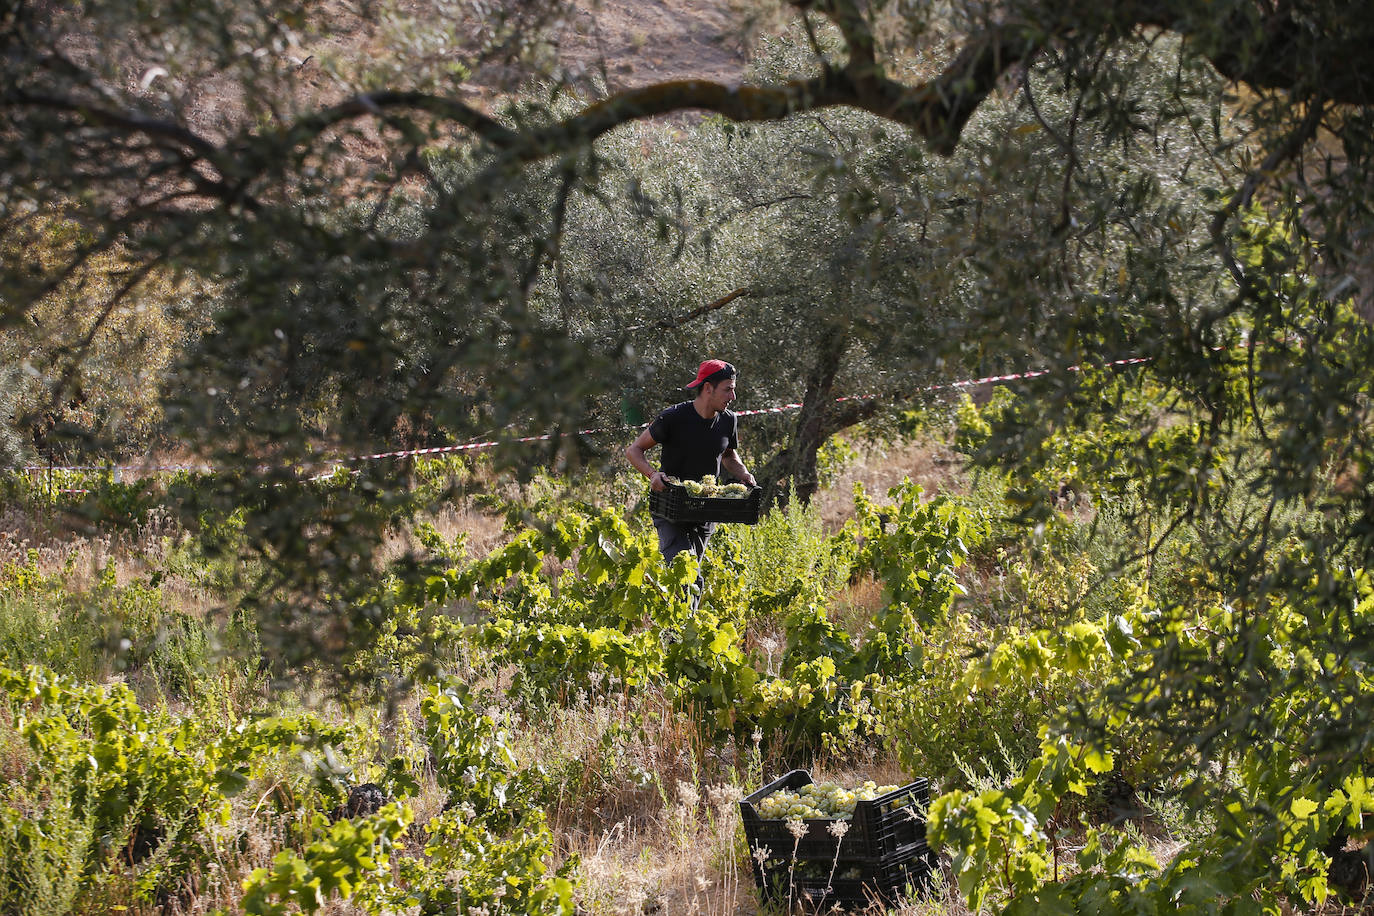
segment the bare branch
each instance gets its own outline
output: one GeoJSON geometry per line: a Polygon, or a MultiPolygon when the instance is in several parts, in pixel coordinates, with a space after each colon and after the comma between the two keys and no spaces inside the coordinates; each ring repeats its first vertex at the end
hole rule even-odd
{"type": "Polygon", "coordinates": [[[744,205],[722,215],[714,224],[715,229],[721,227],[737,217],[758,210],[797,200],[811,200],[814,196],[804,193],[794,193],[767,200],[744,205]]]}
{"type": "Polygon", "coordinates": [[[1024,97],[1036,121],[1055,141],[1057,145],[1067,153],[1072,153],[1072,147],[1068,140],[1061,135],[1043,116],[1036,101],[1030,85],[1030,67],[1023,69],[1021,83],[1024,97]]]}
{"type": "Polygon", "coordinates": [[[171,148],[186,149],[214,164],[222,152],[219,147],[175,122],[153,118],[134,112],[124,112],[82,103],[73,99],[49,95],[31,93],[16,87],[0,99],[4,103],[76,114],[90,125],[114,127],[129,133],[143,134],[171,148]]]}
{"type": "MultiPolygon", "coordinates": [[[[734,86],[706,80],[674,80],[620,92],[558,122],[510,126],[458,99],[407,91],[368,92],[300,117],[297,121],[257,134],[245,133],[220,146],[173,121],[122,110],[116,106],[11,88],[0,94],[0,106],[34,106],[74,114],[80,122],[147,137],[181,159],[180,167],[201,192],[228,205],[261,209],[248,194],[252,183],[296,158],[289,154],[308,146],[329,129],[360,117],[394,122],[393,113],[409,109],[465,129],[499,155],[496,167],[503,169],[570,152],[627,123],[691,109],[709,111],[738,122],[772,121],[832,107],[855,108],[908,127],[940,154],[952,154],[969,119],[1010,69],[1055,41],[1098,34],[1106,45],[1144,25],[1189,30],[1184,0],[1128,0],[1104,6],[1097,0],[1065,0],[1064,7],[1047,22],[1015,21],[992,25],[966,38],[960,50],[937,77],[915,86],[883,77],[871,28],[857,0],[790,0],[803,15],[814,12],[828,17],[842,33],[850,55],[842,70],[827,66],[818,76],[763,86],[734,86]]],[[[1236,47],[1222,47],[1226,38],[1207,33],[1198,44],[1222,73],[1237,80],[1292,89],[1302,49],[1325,36],[1307,36],[1293,26],[1284,12],[1237,24],[1236,47]],[[1257,47],[1272,54],[1248,53],[1257,47]]],[[[1324,97],[1336,102],[1374,98],[1374,80],[1325,76],[1324,97]]],[[[1291,158],[1291,144],[1285,144],[1278,161],[1291,158]]],[[[1056,138],[1071,149],[1073,136],[1056,138]]]]}
{"type": "Polygon", "coordinates": [[[688,109],[705,109],[738,122],[779,120],[803,111],[842,106],[857,108],[912,128],[941,153],[951,154],[966,123],[1006,70],[1034,50],[1018,29],[996,29],[966,47],[938,78],[914,88],[879,76],[857,82],[846,72],[827,72],[808,80],[795,80],[766,87],[730,86],[702,80],[670,81],[627,91],[591,106],[567,120],[532,132],[519,148],[510,151],[519,158],[533,161],[572,144],[590,142],[616,127],[629,122],[688,109]]]}
{"type": "Polygon", "coordinates": [[[521,135],[471,106],[459,100],[412,91],[379,91],[359,95],[304,117],[282,129],[277,136],[293,147],[307,144],[320,134],[341,123],[395,109],[406,109],[425,112],[443,120],[461,125],[483,140],[499,148],[509,148],[519,144],[521,135]]]}
{"type": "MultiPolygon", "coordinates": [[[[1248,174],[1242,186],[1214,216],[1210,226],[1211,236],[1228,270],[1236,281],[1241,293],[1232,309],[1237,308],[1252,286],[1237,258],[1225,233],[1225,225],[1237,213],[1249,205],[1254,195],[1264,181],[1272,177],[1281,165],[1300,154],[1305,144],[1314,137],[1326,112],[1326,103],[1319,101],[1311,105],[1304,120],[1277,146],[1273,148],[1260,165],[1248,174]]],[[[1216,317],[1206,323],[1212,325],[1216,317]]]]}
{"type": "Polygon", "coordinates": [[[652,324],[634,326],[624,329],[625,333],[643,330],[667,330],[682,326],[704,315],[721,308],[738,298],[751,295],[751,289],[742,287],[712,302],[697,308],[683,315],[652,324]]]}

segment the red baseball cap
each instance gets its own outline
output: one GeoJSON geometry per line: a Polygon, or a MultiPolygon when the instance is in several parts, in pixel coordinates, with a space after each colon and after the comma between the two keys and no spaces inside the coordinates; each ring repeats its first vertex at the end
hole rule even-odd
{"type": "Polygon", "coordinates": [[[728,378],[734,378],[737,374],[735,367],[729,363],[718,359],[710,359],[701,363],[695,380],[685,387],[689,389],[695,388],[707,382],[714,384],[728,378]]]}

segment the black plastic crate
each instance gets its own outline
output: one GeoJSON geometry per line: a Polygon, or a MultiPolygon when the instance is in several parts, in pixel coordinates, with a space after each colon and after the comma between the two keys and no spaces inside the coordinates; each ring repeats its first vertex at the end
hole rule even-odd
{"type": "Polygon", "coordinates": [[[847,830],[841,839],[830,832],[834,819],[804,819],[805,833],[799,838],[793,837],[786,821],[760,818],[755,805],[778,789],[795,790],[814,781],[807,770],[791,771],[741,800],[741,815],[751,855],[759,848],[768,849],[775,856],[782,855],[802,861],[847,858],[877,860],[925,841],[926,830],[925,813],[929,803],[929,783],[923,777],[872,800],[857,803],[847,830]]]}
{"type": "Polygon", "coordinates": [[[923,841],[876,859],[855,859],[839,858],[791,861],[770,859],[754,862],[755,877],[766,901],[791,908],[796,905],[815,913],[827,912],[837,907],[849,910],[863,910],[876,903],[895,905],[910,894],[921,894],[928,888],[937,863],[936,856],[923,841]]]}
{"type": "Polygon", "coordinates": [[[681,485],[666,484],[664,491],[650,491],[650,514],[678,523],[724,522],[751,524],[757,523],[761,511],[763,490],[758,487],[753,488],[747,496],[740,498],[693,496],[681,485]]]}

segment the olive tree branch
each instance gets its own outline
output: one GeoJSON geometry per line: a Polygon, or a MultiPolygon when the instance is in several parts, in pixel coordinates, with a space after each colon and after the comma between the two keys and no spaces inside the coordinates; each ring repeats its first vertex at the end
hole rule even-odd
{"type": "Polygon", "coordinates": [[[632,326],[624,329],[625,333],[644,330],[668,330],[683,326],[704,315],[717,310],[739,298],[746,297],[753,293],[748,287],[741,287],[714,301],[698,307],[685,314],[666,319],[656,323],[632,326]]]}
{"type": "Polygon", "coordinates": [[[1262,183],[1271,177],[1287,161],[1300,154],[1305,144],[1315,136],[1326,110],[1324,101],[1316,101],[1310,105],[1303,121],[1288,134],[1284,141],[1270,151],[1261,164],[1247,175],[1241,187],[1213,217],[1209,229],[1215,247],[1225,266],[1237,284],[1237,293],[1227,305],[1204,318],[1199,325],[1199,339],[1218,322],[1234,314],[1255,295],[1254,286],[1236,255],[1230,239],[1226,234],[1226,226],[1232,217],[1249,205],[1262,183]]]}

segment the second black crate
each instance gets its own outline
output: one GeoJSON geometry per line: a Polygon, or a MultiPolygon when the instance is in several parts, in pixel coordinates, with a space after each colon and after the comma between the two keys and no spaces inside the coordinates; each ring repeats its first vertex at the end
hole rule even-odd
{"type": "Polygon", "coordinates": [[[875,903],[894,906],[909,895],[921,893],[928,887],[937,864],[935,855],[923,841],[876,859],[854,858],[808,859],[758,855],[752,864],[755,877],[765,899],[788,909],[798,906],[815,913],[827,912],[836,907],[848,910],[863,910],[875,903]]]}

